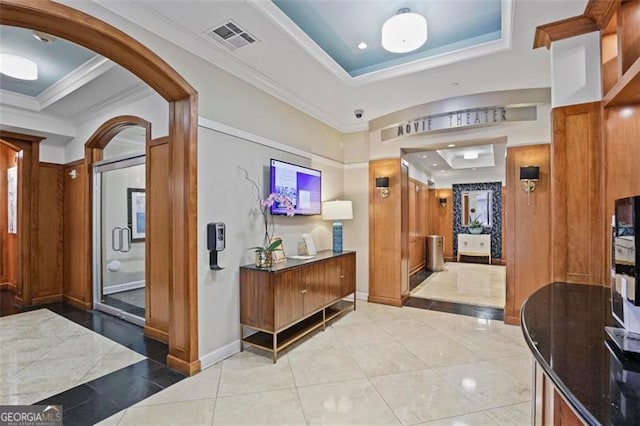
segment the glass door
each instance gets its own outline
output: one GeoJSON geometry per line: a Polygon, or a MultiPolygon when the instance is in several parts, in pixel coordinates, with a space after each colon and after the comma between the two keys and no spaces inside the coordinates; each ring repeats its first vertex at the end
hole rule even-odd
{"type": "Polygon", "coordinates": [[[97,163],[94,167],[94,258],[94,309],[100,310],[141,326],[144,326],[146,293],[145,288],[145,213],[146,203],[145,194],[146,172],[144,154],[131,157],[110,159],[97,163]]]}

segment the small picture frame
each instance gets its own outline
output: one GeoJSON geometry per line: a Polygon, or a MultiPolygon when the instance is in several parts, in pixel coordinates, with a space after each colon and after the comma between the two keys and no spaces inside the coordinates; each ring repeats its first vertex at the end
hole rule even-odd
{"type": "Polygon", "coordinates": [[[131,231],[131,242],[141,242],[145,241],[146,235],[145,224],[146,226],[146,214],[145,209],[146,205],[145,192],[145,188],[127,188],[128,225],[131,231]]]}
{"type": "MultiPolygon", "coordinates": [[[[283,243],[281,243],[279,247],[272,254],[272,262],[281,262],[286,260],[286,257],[283,243]]],[[[279,240],[282,241],[281,237],[273,237],[272,239],[272,243],[279,240]]]]}

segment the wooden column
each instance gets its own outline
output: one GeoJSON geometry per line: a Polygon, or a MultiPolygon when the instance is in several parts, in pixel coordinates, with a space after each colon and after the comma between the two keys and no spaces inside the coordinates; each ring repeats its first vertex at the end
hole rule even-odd
{"type": "Polygon", "coordinates": [[[601,107],[599,102],[555,108],[552,113],[553,127],[553,142],[551,146],[552,168],[552,261],[552,281],[592,284],[601,284],[605,282],[606,255],[605,244],[606,225],[604,220],[604,205],[602,197],[602,180],[601,107]]]}

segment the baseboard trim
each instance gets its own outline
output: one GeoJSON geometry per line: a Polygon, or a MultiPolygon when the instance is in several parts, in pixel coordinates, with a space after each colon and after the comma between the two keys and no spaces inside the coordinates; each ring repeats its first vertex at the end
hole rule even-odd
{"type": "Polygon", "coordinates": [[[518,316],[511,316],[505,315],[504,318],[504,322],[505,324],[514,325],[520,325],[520,317],[518,316]]]}
{"type": "Polygon", "coordinates": [[[403,306],[403,300],[377,296],[373,296],[369,295],[367,299],[369,303],[376,303],[394,306],[399,307],[403,306]]]}
{"type": "Polygon", "coordinates": [[[356,299],[358,300],[362,300],[367,301],[369,296],[369,294],[368,293],[360,292],[356,292],[356,299]]]}
{"type": "Polygon", "coordinates": [[[203,369],[215,364],[239,352],[240,352],[240,340],[238,339],[220,348],[201,356],[200,361],[203,369]]]}
{"type": "Polygon", "coordinates": [[[159,329],[151,326],[145,323],[143,330],[144,335],[148,337],[168,344],[168,332],[159,329]]]}
{"type": "Polygon", "coordinates": [[[63,296],[60,294],[56,294],[58,295],[54,295],[37,297],[32,298],[31,305],[32,306],[36,306],[41,305],[58,302],[62,301],[63,296]]]}
{"type": "Polygon", "coordinates": [[[92,309],[92,303],[90,302],[85,302],[84,300],[78,299],[74,297],[66,295],[62,295],[62,301],[72,306],[82,310],[88,310],[92,309]]]}
{"type": "Polygon", "coordinates": [[[201,371],[201,364],[200,360],[196,360],[191,362],[183,360],[174,356],[170,354],[167,357],[167,366],[179,371],[180,372],[189,376],[192,376],[196,374],[201,371]]]}
{"type": "Polygon", "coordinates": [[[103,288],[103,294],[107,295],[121,292],[143,288],[145,287],[145,280],[136,281],[127,283],[120,284],[103,288]]]}

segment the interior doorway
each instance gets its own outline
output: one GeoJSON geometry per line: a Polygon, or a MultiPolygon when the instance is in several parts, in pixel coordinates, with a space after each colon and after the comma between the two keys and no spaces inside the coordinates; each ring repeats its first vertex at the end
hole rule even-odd
{"type": "Polygon", "coordinates": [[[93,210],[93,242],[94,308],[141,326],[145,325],[146,290],[145,269],[146,247],[145,249],[146,210],[145,175],[146,177],[145,154],[104,160],[94,164],[93,182],[95,192],[93,210]]]}
{"type": "Polygon", "coordinates": [[[0,289],[15,292],[17,283],[18,263],[18,186],[18,162],[19,150],[7,143],[0,141],[0,198],[3,202],[0,202],[0,289]]]}

